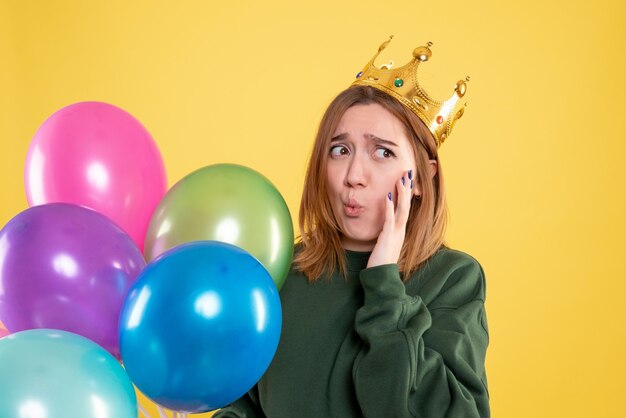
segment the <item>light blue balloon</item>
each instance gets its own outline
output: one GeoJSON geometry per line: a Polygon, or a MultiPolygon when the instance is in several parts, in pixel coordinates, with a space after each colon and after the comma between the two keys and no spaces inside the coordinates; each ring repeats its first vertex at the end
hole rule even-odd
{"type": "Polygon", "coordinates": [[[243,395],[258,381],[270,364],[278,344],[282,322],[282,314],[278,291],[270,275],[260,262],[247,252],[230,244],[214,241],[197,241],[175,247],[148,264],[131,288],[123,307],[120,319],[120,348],[126,370],[134,383],[147,397],[171,410],[202,413],[228,405],[243,395]]]}
{"type": "Polygon", "coordinates": [[[114,357],[103,348],[90,340],[75,334],[63,331],[47,329],[36,329],[15,333],[0,339],[0,417],[30,417],[97,418],[137,418],[137,402],[133,386],[125,371],[114,357]]]}

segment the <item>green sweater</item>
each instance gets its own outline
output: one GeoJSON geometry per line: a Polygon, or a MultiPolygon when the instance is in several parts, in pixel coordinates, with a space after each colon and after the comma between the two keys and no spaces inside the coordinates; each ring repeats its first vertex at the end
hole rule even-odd
{"type": "Polygon", "coordinates": [[[400,417],[489,417],[489,398],[484,364],[488,340],[488,332],[484,308],[485,282],[483,270],[475,259],[459,251],[441,248],[404,284],[395,263],[366,269],[369,253],[346,251],[348,270],[347,282],[338,271],[329,280],[325,278],[311,284],[302,273],[291,270],[280,293],[283,312],[282,334],[276,354],[269,368],[258,383],[248,394],[217,413],[215,418],[240,417],[296,418],[351,417],[383,418],[400,417]]]}

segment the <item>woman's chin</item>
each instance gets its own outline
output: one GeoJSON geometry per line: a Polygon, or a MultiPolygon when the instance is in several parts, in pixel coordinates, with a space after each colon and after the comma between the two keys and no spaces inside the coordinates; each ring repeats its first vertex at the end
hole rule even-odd
{"type": "Polygon", "coordinates": [[[347,250],[356,251],[367,252],[372,251],[375,246],[376,242],[376,238],[370,237],[366,237],[352,236],[344,234],[342,236],[342,247],[347,250]]]}

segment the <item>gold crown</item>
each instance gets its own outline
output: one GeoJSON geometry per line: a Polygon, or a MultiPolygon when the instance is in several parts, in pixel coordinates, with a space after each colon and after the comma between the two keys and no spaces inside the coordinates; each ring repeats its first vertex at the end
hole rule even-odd
{"type": "Polygon", "coordinates": [[[463,97],[466,91],[466,84],[469,80],[469,76],[457,82],[454,89],[454,93],[451,98],[443,102],[432,99],[419,84],[417,78],[417,72],[419,64],[428,60],[433,55],[429,47],[433,45],[429,41],[426,46],[417,47],[413,52],[413,60],[401,67],[392,69],[393,62],[378,67],[374,66],[374,61],[394,36],[390,36],[389,40],[382,43],[375,55],[357,76],[352,85],[372,86],[394,97],[410,109],[420,118],[433,134],[438,147],[445,141],[450,134],[455,123],[464,114],[464,106],[455,113],[455,108],[459,99],[463,97]]]}

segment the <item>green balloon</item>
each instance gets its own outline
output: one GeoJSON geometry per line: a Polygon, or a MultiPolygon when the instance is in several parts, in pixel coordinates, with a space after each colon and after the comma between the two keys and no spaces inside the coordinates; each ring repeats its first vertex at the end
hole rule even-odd
{"type": "Polygon", "coordinates": [[[126,418],[137,418],[137,403],[134,388],[130,379],[118,361],[103,348],[88,339],[69,332],[47,329],[34,329],[14,333],[0,339],[0,417],[126,418]]]}
{"type": "Polygon", "coordinates": [[[244,249],[258,259],[270,274],[279,290],[282,286],[290,267],[293,256],[294,232],[289,210],[282,196],[269,180],[254,170],[243,166],[232,164],[218,164],[205,167],[195,171],[183,178],[170,189],[157,207],[151,219],[147,232],[144,249],[145,258],[149,261],[171,248],[189,241],[212,240],[230,243],[244,249]]]}

